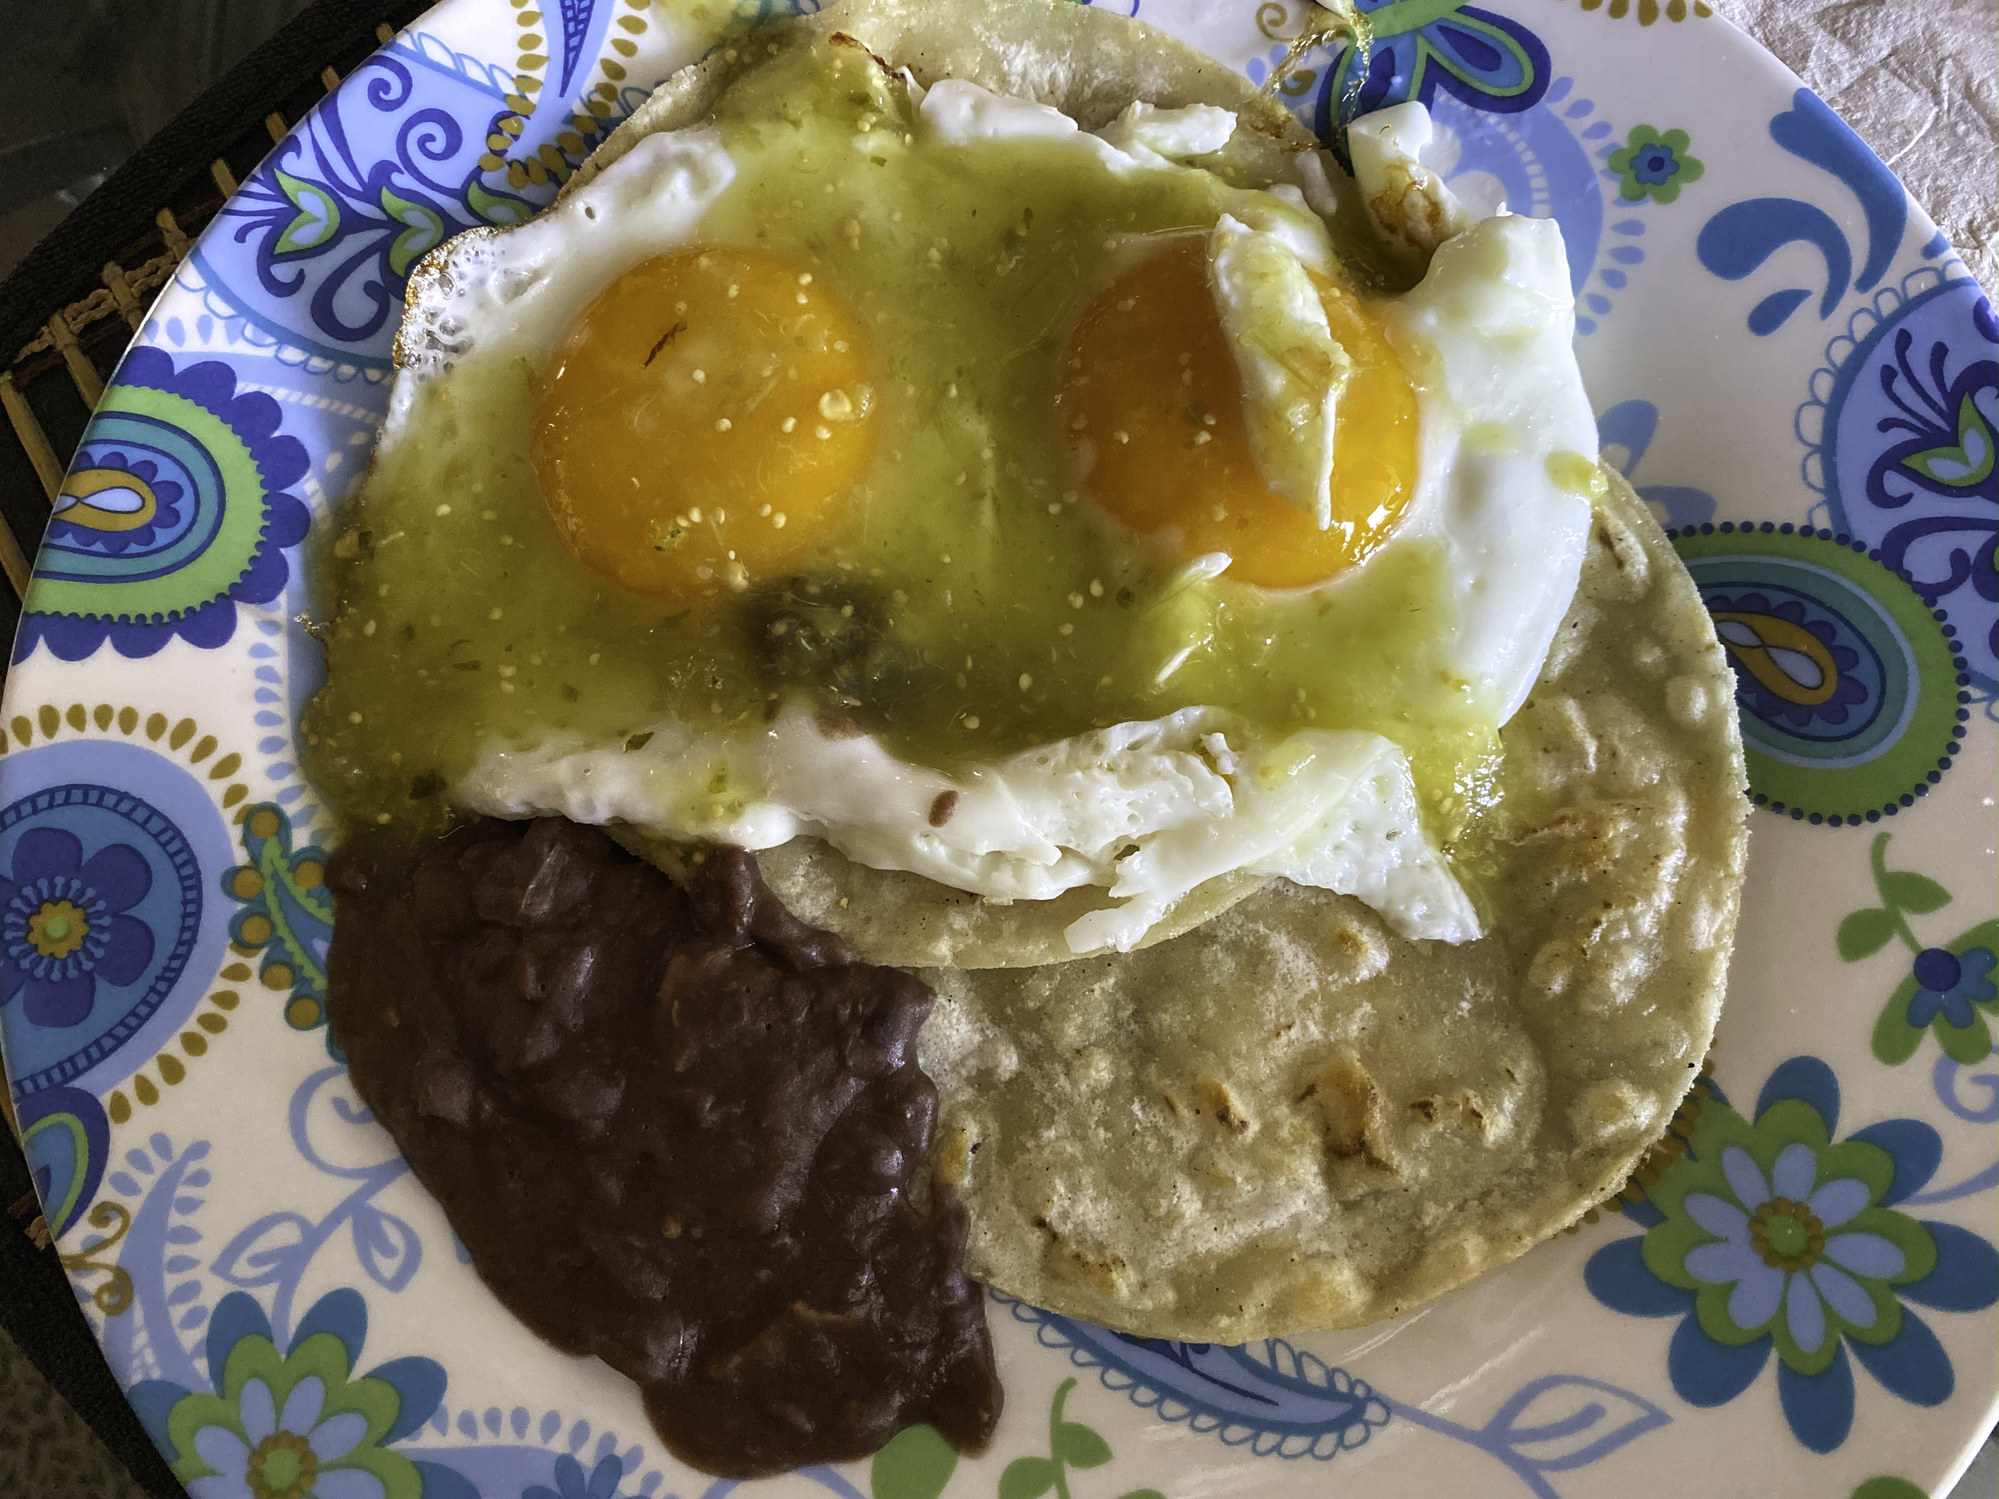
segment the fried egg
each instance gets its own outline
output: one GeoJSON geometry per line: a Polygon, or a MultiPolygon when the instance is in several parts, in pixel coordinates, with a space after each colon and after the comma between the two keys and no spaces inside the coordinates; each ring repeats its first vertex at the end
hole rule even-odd
{"type": "Polygon", "coordinates": [[[1409,935],[1464,941],[1480,928],[1445,850],[1484,792],[1500,726],[1526,697],[1573,591],[1589,522],[1595,431],[1570,347],[1573,314],[1558,229],[1501,215],[1444,239],[1415,289],[1393,297],[1355,278],[1337,244],[1316,157],[1274,184],[1232,166],[1228,110],[1135,106],[1095,134],[1049,106],[946,78],[926,89],[848,45],[783,45],[720,97],[711,124],[651,136],[528,225],[456,241],[422,276],[376,465],[326,557],[328,680],[303,725],[315,779],[349,818],[425,828],[468,810],[627,823],[661,837],[767,847],[811,833],[855,859],[1007,902],[1105,886],[1116,901],[1069,930],[1075,952],[1130,947],[1187,890],[1236,869],[1357,894],[1409,935]]]}

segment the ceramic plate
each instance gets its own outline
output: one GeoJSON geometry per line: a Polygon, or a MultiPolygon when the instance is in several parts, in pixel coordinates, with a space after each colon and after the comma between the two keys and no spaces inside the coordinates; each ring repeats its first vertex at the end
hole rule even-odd
{"type": "MultiPolygon", "coordinates": [[[[989,1457],[961,1462],[919,1433],[869,1463],[773,1481],[800,1497],[1114,1499],[1301,1492],[1585,1497],[1705,1491],[1888,1499],[1947,1488],[1995,1417],[1999,1257],[1991,1241],[1999,1186],[1999,882],[1995,877],[1999,670],[1999,320],[1935,228],[1856,136],[1763,50],[1688,0],[1361,0],[1378,38],[1370,66],[1320,50],[1282,88],[1299,116],[1325,129],[1339,98],[1431,105],[1452,182],[1561,223],[1579,303],[1578,346],[1607,452],[1674,533],[1732,658],[1755,802],[1745,917],[1713,1067],[1624,1197],[1573,1232],[1392,1324],[1232,1348],[1127,1339],[994,1298],[1008,1412],[989,1457]]],[[[485,1293],[437,1209],[352,1094],[324,1026],[326,817],[299,771],[291,732],[320,660],[300,628],[302,542],[363,470],[386,402],[389,348],[410,266],[448,235],[530,215],[652,84],[714,44],[730,8],[716,0],[446,0],[355,72],[272,153],[202,236],[148,318],[87,432],[41,552],[0,715],[0,1016],[18,1117],[62,1255],[118,1378],[191,1495],[300,1499],[603,1499],[726,1492],[664,1454],[623,1378],[543,1346],[485,1293]]],[[[1121,0],[1261,80],[1299,26],[1300,0],[1121,0]]]]}

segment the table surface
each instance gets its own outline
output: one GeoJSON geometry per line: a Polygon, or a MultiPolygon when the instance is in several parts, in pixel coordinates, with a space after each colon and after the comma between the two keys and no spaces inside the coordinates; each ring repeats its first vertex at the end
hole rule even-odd
{"type": "MultiPolygon", "coordinates": [[[[309,0],[66,0],[57,20],[37,0],[5,0],[4,10],[21,12],[0,62],[0,275],[9,269],[113,168],[233,63],[303,9],[309,0]],[[115,91],[81,81],[115,77],[115,91]]],[[[1977,0],[1713,0],[1718,10],[1763,42],[1842,114],[1906,183],[1987,288],[1999,286],[1999,2],[1977,0]]],[[[0,1492],[54,1499],[143,1499],[143,1494],[12,1342],[0,1331],[0,1492]]],[[[1999,1446],[1990,1442],[1951,1499],[1999,1499],[1999,1446]]]]}
{"type": "Polygon", "coordinates": [[[0,18],[19,11],[18,23],[4,28],[9,43],[0,56],[0,276],[8,271],[110,172],[232,65],[306,7],[310,0],[65,0],[53,9],[33,0],[0,0],[0,18]]]}

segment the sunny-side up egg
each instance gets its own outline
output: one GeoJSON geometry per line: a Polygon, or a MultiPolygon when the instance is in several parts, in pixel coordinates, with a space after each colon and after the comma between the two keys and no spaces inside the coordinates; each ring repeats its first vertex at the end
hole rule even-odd
{"type": "Polygon", "coordinates": [[[1130,947],[1177,898],[1212,876],[1243,869],[1360,895],[1408,935],[1462,941],[1478,922],[1441,849],[1475,806],[1503,723],[1525,697],[1572,593],[1588,524],[1595,432],[1570,348],[1572,308],[1559,232],[1548,222],[1488,217],[1444,242],[1412,292],[1384,297],[1349,273],[1319,212],[1332,202],[1313,157],[1286,183],[1236,179],[1226,110],[1135,107],[1095,135],[1052,108],[948,80],[926,91],[851,46],[784,46],[724,94],[709,125],[649,137],[530,224],[457,241],[420,287],[376,464],[324,559],[329,679],[304,720],[313,776],[350,819],[428,829],[465,810],[628,823],[660,837],[767,846],[813,834],[872,867],[908,870],[996,900],[1043,899],[1091,883],[1118,899],[1069,931],[1075,951],[1130,947]]]}

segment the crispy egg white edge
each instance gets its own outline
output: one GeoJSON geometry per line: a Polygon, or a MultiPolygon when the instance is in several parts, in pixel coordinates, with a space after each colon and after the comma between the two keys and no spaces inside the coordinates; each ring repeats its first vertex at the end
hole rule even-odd
{"type": "Polygon", "coordinates": [[[703,126],[643,137],[625,156],[578,191],[524,224],[454,239],[414,280],[409,320],[417,335],[399,344],[399,363],[382,438],[385,448],[399,439],[418,390],[470,356],[505,358],[528,351],[544,357],[602,288],[667,247],[686,241],[708,209],[733,181],[737,171],[716,127],[703,126]]]}

